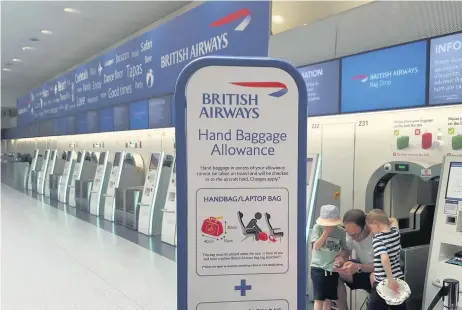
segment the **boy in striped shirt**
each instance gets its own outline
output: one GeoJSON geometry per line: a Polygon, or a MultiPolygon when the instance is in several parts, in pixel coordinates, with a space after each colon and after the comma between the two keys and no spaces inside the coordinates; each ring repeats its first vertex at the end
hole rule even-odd
{"type": "Polygon", "coordinates": [[[383,210],[375,209],[368,213],[366,219],[366,223],[369,229],[374,236],[372,241],[374,254],[374,272],[371,276],[374,282],[368,307],[370,310],[393,309],[397,309],[402,310],[406,309],[406,303],[396,306],[390,306],[380,297],[376,291],[377,284],[383,280],[388,279],[388,287],[397,293],[399,286],[396,279],[405,279],[400,266],[400,256],[401,246],[399,228],[392,227],[388,217],[383,210]]]}

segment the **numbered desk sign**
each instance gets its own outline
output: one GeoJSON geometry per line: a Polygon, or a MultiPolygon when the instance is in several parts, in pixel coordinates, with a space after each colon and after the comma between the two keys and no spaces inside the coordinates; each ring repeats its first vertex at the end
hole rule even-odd
{"type": "Polygon", "coordinates": [[[302,77],[294,67],[283,61],[263,58],[239,58],[205,57],[192,62],[180,73],[175,90],[177,164],[178,218],[178,310],[234,310],[265,309],[298,310],[305,309],[306,263],[306,235],[305,231],[307,126],[307,107],[306,88],[302,77]]]}

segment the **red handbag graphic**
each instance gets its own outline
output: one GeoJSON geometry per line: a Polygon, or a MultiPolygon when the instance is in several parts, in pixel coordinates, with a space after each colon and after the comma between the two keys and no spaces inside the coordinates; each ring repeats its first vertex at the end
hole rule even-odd
{"type": "Polygon", "coordinates": [[[432,133],[424,132],[426,133],[422,134],[422,147],[423,149],[427,149],[431,148],[432,144],[432,133]]]}
{"type": "Polygon", "coordinates": [[[223,224],[214,217],[210,217],[206,219],[203,222],[201,230],[203,233],[208,235],[217,237],[223,234],[223,224]]]}

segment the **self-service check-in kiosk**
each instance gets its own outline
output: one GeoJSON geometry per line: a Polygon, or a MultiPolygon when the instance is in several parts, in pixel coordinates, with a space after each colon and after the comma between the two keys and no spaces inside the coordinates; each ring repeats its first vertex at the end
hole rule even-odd
{"type": "Polygon", "coordinates": [[[90,187],[90,180],[85,183],[89,185],[82,185],[83,188],[91,188],[90,193],[88,210],[89,209],[90,213],[96,216],[100,216],[104,211],[104,200],[103,193],[105,193],[107,189],[107,186],[112,165],[108,160],[109,155],[109,151],[101,152],[98,159],[96,169],[93,174],[91,181],[92,183],[90,187]]]}
{"type": "MultiPolygon", "coordinates": [[[[114,158],[113,164],[109,178],[106,194],[104,195],[105,199],[104,204],[104,218],[109,221],[115,221],[116,194],[116,188],[119,191],[132,187],[142,186],[144,181],[144,163],[142,157],[138,154],[123,152],[116,152],[114,158]]],[[[123,204],[123,200],[119,203],[123,204]]]]}
{"type": "Polygon", "coordinates": [[[384,210],[389,216],[398,219],[401,236],[401,264],[403,268],[405,280],[408,284],[412,292],[411,296],[406,302],[409,310],[421,309],[423,296],[423,288],[425,277],[425,271],[428,260],[429,245],[431,236],[441,170],[441,164],[430,166],[415,162],[393,161],[378,167],[371,177],[366,188],[365,207],[366,213],[374,208],[384,210]]]}
{"type": "Polygon", "coordinates": [[[58,188],[58,201],[62,202],[63,203],[68,203],[69,186],[68,186],[71,179],[72,179],[74,167],[76,159],[76,153],[73,151],[67,151],[66,154],[66,160],[64,165],[63,174],[60,180],[58,188]]]}
{"type": "Polygon", "coordinates": [[[98,162],[98,154],[84,151],[79,151],[77,154],[77,160],[75,164],[73,174],[68,186],[69,187],[68,202],[71,207],[76,207],[82,210],[82,196],[89,196],[84,194],[85,190],[81,188],[83,182],[89,180],[93,180],[98,162]]]}
{"type": "MultiPolygon", "coordinates": [[[[443,161],[439,187],[437,197],[435,212],[435,218],[431,240],[428,264],[427,265],[423,298],[421,309],[428,309],[437,293],[441,293],[444,289],[449,279],[454,279],[458,286],[462,278],[462,156],[447,156],[443,161]]],[[[452,298],[445,298],[437,303],[435,309],[452,309],[450,310],[462,309],[462,303],[457,304],[457,301],[462,300],[462,291],[459,287],[452,298]]]]}
{"type": "Polygon", "coordinates": [[[165,157],[163,152],[151,154],[150,168],[145,182],[144,190],[140,205],[139,220],[138,231],[146,235],[159,235],[162,231],[162,220],[163,214],[162,209],[164,208],[166,196],[173,167],[174,159],[173,155],[166,155],[165,157]]]}
{"type": "Polygon", "coordinates": [[[162,209],[163,215],[162,221],[162,225],[161,240],[166,243],[175,246],[177,245],[177,234],[176,211],[177,206],[176,183],[176,163],[174,160],[173,165],[173,170],[170,177],[164,209],[162,209]]]}
{"type": "Polygon", "coordinates": [[[33,154],[31,164],[27,178],[26,189],[32,191],[36,192],[37,190],[37,175],[41,168],[43,161],[43,156],[40,154],[38,149],[36,149],[33,154]]]}
{"type": "MultiPolygon", "coordinates": [[[[320,210],[323,205],[336,205],[340,210],[340,199],[341,187],[321,179],[321,156],[317,155],[307,155],[307,198],[306,203],[307,225],[306,229],[307,251],[308,262],[311,261],[312,248],[311,243],[311,232],[314,226],[316,218],[320,216],[320,210]]],[[[307,282],[307,294],[311,301],[313,299],[313,288],[310,275],[310,265],[308,265],[307,272],[308,277],[307,282]]]]}
{"type": "Polygon", "coordinates": [[[37,193],[42,194],[44,193],[46,175],[48,171],[48,165],[49,163],[51,150],[47,149],[44,154],[44,155],[40,171],[38,171],[36,181],[37,179],[37,185],[36,189],[37,193]]]}
{"type": "MultiPolygon", "coordinates": [[[[45,176],[44,190],[43,194],[47,197],[51,197],[51,186],[55,186],[57,194],[57,185],[60,183],[56,182],[62,174],[64,169],[65,159],[65,155],[64,157],[59,156],[57,150],[52,150],[50,154],[49,162],[48,163],[47,172],[45,176]],[[53,182],[50,183],[51,178],[53,178],[53,182]],[[53,175],[59,177],[50,177],[53,175]]],[[[58,198],[56,194],[56,199],[58,198]]]]}
{"type": "Polygon", "coordinates": [[[45,189],[45,195],[49,197],[53,200],[58,201],[58,197],[59,193],[61,180],[63,176],[65,165],[66,167],[68,152],[62,152],[61,155],[56,151],[54,162],[54,164],[50,162],[50,164],[48,168],[50,173],[48,176],[47,182],[45,186],[49,185],[45,189]],[[48,189],[48,194],[47,192],[48,189]]]}

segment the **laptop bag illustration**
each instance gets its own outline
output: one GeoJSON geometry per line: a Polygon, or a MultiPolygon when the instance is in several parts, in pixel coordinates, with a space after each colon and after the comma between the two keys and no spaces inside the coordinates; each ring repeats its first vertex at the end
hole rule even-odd
{"type": "Polygon", "coordinates": [[[408,147],[409,147],[409,136],[401,136],[397,138],[397,149],[400,150],[404,149],[408,147]]]}
{"type": "Polygon", "coordinates": [[[432,133],[431,133],[426,132],[422,134],[422,148],[424,149],[428,149],[432,147],[432,133]]]}
{"type": "Polygon", "coordinates": [[[455,150],[461,150],[462,148],[462,136],[460,133],[459,135],[453,136],[452,139],[452,149],[455,150]]]}

